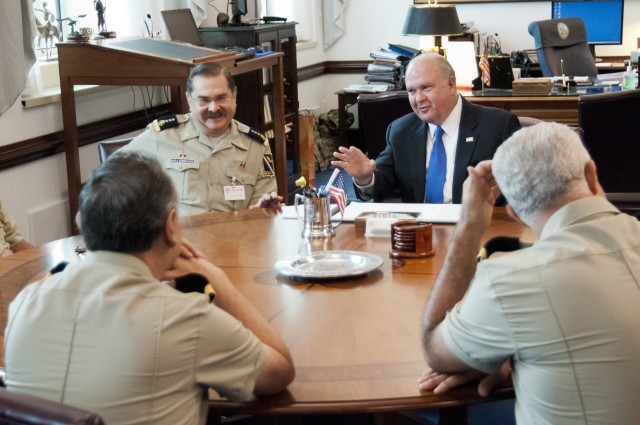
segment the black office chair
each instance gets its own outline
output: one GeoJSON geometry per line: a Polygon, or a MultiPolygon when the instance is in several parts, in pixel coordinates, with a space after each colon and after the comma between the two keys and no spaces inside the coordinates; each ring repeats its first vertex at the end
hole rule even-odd
{"type": "Polygon", "coordinates": [[[132,138],[121,139],[117,140],[101,142],[98,143],[98,148],[100,160],[101,163],[107,160],[109,156],[116,152],[118,150],[126,145],[131,142],[132,138]]]}
{"type": "Polygon", "coordinates": [[[360,132],[369,158],[375,159],[386,146],[386,133],[388,125],[394,120],[409,113],[413,112],[408,99],[408,95],[406,91],[391,91],[389,92],[370,94],[360,94],[357,98],[359,123],[360,132]]]}
{"type": "Polygon", "coordinates": [[[622,210],[638,216],[640,212],[640,168],[637,163],[640,158],[640,127],[636,121],[640,107],[640,90],[633,90],[580,96],[578,102],[578,117],[583,141],[596,164],[599,179],[608,199],[622,210]]]}
{"type": "Polygon", "coordinates": [[[23,394],[13,393],[8,391],[4,388],[5,370],[0,368],[0,424],[4,424],[17,425],[21,424],[28,425],[104,425],[104,421],[99,415],[71,406],[23,394]]]}
{"type": "Polygon", "coordinates": [[[534,38],[539,63],[543,77],[550,77],[563,75],[570,76],[581,76],[596,77],[598,73],[593,55],[589,47],[584,23],[581,18],[563,18],[547,20],[536,21],[529,24],[528,31],[534,38]]]}

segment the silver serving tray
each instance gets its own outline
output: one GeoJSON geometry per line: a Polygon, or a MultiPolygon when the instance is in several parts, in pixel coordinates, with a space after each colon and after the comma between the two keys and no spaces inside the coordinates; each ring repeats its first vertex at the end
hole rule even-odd
{"type": "Polygon", "coordinates": [[[380,256],[364,252],[337,250],[335,251],[323,251],[310,254],[295,255],[276,262],[275,266],[275,270],[280,274],[291,277],[321,279],[338,278],[361,275],[374,270],[382,265],[383,260],[380,256]]]}

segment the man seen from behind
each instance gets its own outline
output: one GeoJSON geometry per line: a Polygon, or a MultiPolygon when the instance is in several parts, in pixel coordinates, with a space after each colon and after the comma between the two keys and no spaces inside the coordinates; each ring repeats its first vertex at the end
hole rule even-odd
{"type": "Polygon", "coordinates": [[[294,379],[294,368],[288,348],[267,320],[240,294],[222,271],[207,260],[183,238],[178,210],[178,198],[171,181],[154,158],[135,152],[119,152],[97,168],[83,186],[79,200],[80,227],[88,252],[84,258],[60,272],[26,287],[11,303],[5,337],[6,386],[9,390],[33,395],[96,412],[109,424],[204,424],[207,416],[207,394],[209,387],[233,401],[248,400],[252,395],[280,392],[294,379]],[[204,285],[208,281],[216,293],[213,302],[202,292],[179,293],[174,287],[189,283],[204,285]]]}
{"type": "Polygon", "coordinates": [[[423,345],[427,362],[434,372],[427,372],[419,381],[419,388],[440,392],[455,385],[456,378],[470,371],[497,373],[503,365],[511,366],[516,398],[516,419],[518,424],[628,424],[637,422],[640,412],[637,396],[640,392],[640,246],[640,221],[621,212],[606,200],[597,179],[596,167],[577,134],[567,126],[554,123],[542,123],[518,131],[497,150],[493,161],[485,161],[470,169],[465,184],[461,218],[457,225],[444,263],[426,307],[423,319],[423,345]],[[488,229],[496,196],[500,191],[506,197],[508,214],[530,227],[539,238],[532,246],[477,263],[476,258],[484,232],[488,229]]]}

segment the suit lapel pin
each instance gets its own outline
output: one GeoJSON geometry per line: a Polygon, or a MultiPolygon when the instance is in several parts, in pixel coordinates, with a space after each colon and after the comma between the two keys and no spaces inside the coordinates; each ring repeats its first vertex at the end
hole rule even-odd
{"type": "Polygon", "coordinates": [[[465,140],[466,143],[473,143],[474,139],[471,135],[469,138],[468,136],[465,140]]]}

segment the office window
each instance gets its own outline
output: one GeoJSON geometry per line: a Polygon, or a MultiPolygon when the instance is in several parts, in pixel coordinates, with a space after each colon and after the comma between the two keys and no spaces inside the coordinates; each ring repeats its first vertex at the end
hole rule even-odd
{"type": "MultiPolygon", "coordinates": [[[[78,1],[74,0],[33,0],[34,14],[38,28],[38,36],[35,42],[38,61],[31,71],[27,88],[23,94],[27,96],[35,96],[48,90],[56,90],[59,86],[59,75],[57,61],[57,52],[55,46],[59,39],[66,40],[71,28],[70,19],[75,21],[75,29],[90,28],[96,32],[98,27],[98,14],[95,7],[95,0],[78,1]]],[[[154,33],[162,30],[162,23],[146,18],[147,14],[154,16],[160,16],[160,10],[178,7],[179,0],[139,0],[135,1],[125,0],[101,0],[106,7],[104,14],[107,31],[115,31],[118,38],[130,36],[142,36],[145,25],[150,25],[154,33]]]]}
{"type": "Polygon", "coordinates": [[[313,20],[314,0],[261,0],[263,13],[264,16],[276,16],[285,17],[290,21],[294,21],[298,22],[296,29],[297,38],[299,43],[313,41],[313,20]]]}

